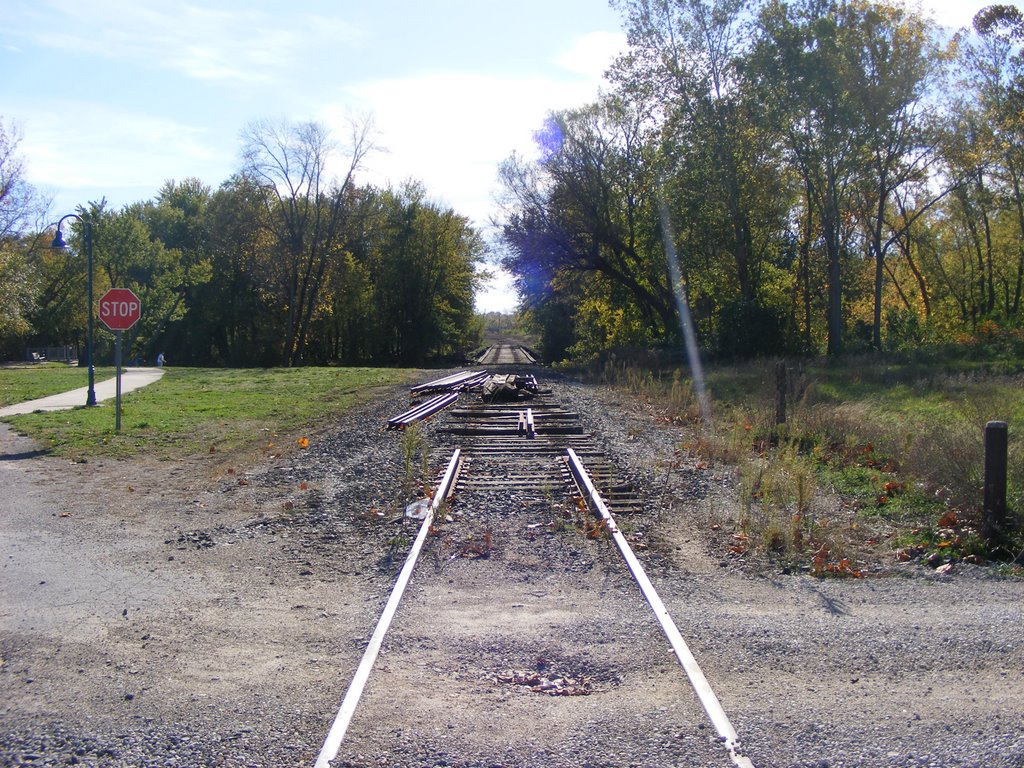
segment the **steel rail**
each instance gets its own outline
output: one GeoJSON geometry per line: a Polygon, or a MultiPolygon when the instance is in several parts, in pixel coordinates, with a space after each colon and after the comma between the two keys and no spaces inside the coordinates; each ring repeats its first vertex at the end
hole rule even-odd
{"type": "Polygon", "coordinates": [[[516,362],[519,363],[532,364],[536,364],[536,360],[530,352],[524,347],[522,345],[514,347],[513,355],[517,358],[516,362]]]}
{"type": "Polygon", "coordinates": [[[331,761],[336,757],[383,642],[411,576],[437,511],[453,486],[459,468],[461,451],[455,449],[437,490],[432,499],[415,541],[409,552],[397,580],[345,695],[315,763],[313,768],[328,768],[331,761]]]}
{"type": "Polygon", "coordinates": [[[573,449],[568,448],[567,453],[571,471],[580,489],[588,498],[591,507],[597,511],[614,540],[643,594],[651,607],[699,699],[735,765],[739,768],[754,768],[750,759],[740,753],[739,739],[720,702],[657,592],[624,536],[619,529],[590,478],[583,464],[573,449]]]}
{"type": "Polygon", "coordinates": [[[396,416],[389,419],[387,429],[400,429],[413,423],[426,419],[456,401],[460,395],[456,392],[437,395],[396,416]]]}
{"type": "Polygon", "coordinates": [[[485,379],[490,375],[485,371],[466,371],[454,374],[411,387],[410,391],[414,393],[426,392],[433,390],[449,389],[464,386],[479,379],[481,380],[485,379]]]}

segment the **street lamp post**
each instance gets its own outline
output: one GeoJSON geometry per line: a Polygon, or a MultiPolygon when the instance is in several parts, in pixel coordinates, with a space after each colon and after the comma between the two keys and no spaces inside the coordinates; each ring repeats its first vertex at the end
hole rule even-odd
{"type": "Polygon", "coordinates": [[[67,244],[63,238],[61,230],[62,223],[69,218],[76,218],[84,227],[84,239],[87,262],[87,338],[86,351],[88,371],[88,389],[86,403],[87,407],[96,405],[95,376],[93,354],[94,331],[93,310],[93,263],[92,230],[91,222],[79,215],[72,213],[64,216],[57,222],[56,235],[51,245],[52,248],[61,249],[66,248],[67,244]]]}

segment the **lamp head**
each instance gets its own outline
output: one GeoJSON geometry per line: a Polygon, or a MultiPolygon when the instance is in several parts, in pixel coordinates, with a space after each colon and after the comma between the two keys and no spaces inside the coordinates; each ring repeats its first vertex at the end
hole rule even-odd
{"type": "Polygon", "coordinates": [[[62,233],[59,227],[58,227],[56,235],[51,244],[51,248],[56,249],[63,249],[67,247],[67,244],[63,237],[62,233]]]}

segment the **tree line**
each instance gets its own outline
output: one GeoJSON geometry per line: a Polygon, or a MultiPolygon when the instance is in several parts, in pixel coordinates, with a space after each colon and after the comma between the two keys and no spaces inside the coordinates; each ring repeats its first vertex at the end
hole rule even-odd
{"type": "MultiPolygon", "coordinates": [[[[258,122],[244,129],[242,168],[215,190],[194,179],[166,182],[154,199],[112,210],[105,201],[91,202],[76,212],[92,226],[95,295],[113,286],[131,288],[142,299],[143,319],[125,335],[127,358],[153,361],[161,351],[174,364],[253,366],[383,363],[417,364],[450,356],[476,345],[481,327],[474,315],[474,297],[485,252],[484,240],[467,218],[430,201],[424,185],[410,181],[393,190],[357,184],[357,171],[372,146],[368,122],[354,124],[348,145],[340,152],[324,127],[316,123],[258,122]]],[[[24,179],[24,165],[16,151],[20,134],[0,124],[0,287],[7,299],[0,311],[0,352],[4,359],[22,359],[28,346],[70,344],[83,348],[86,323],[86,270],[80,222],[72,219],[68,253],[50,248],[54,233],[46,207],[24,179]]],[[[112,337],[104,331],[97,334],[98,359],[103,359],[112,337]]]]}
{"type": "Polygon", "coordinates": [[[514,274],[526,315],[540,333],[547,357],[592,356],[612,347],[679,345],[681,305],[687,308],[704,349],[731,356],[908,348],[983,335],[1012,339],[1024,354],[1021,299],[1024,286],[1024,22],[1017,7],[995,4],[978,13],[972,28],[948,38],[930,20],[901,4],[853,0],[612,0],[624,19],[629,45],[608,73],[608,90],[589,106],[554,112],[536,136],[536,157],[513,155],[502,165],[504,265],[514,274]]]}
{"type": "MultiPolygon", "coordinates": [[[[679,347],[684,310],[704,349],[726,356],[890,350],[978,338],[1024,351],[1021,307],[1024,281],[1024,20],[1015,6],[992,5],[951,38],[920,13],[895,3],[841,0],[611,0],[623,17],[629,45],[608,72],[606,91],[591,105],[553,112],[536,134],[536,156],[512,155],[497,169],[503,192],[498,220],[504,266],[514,274],[524,317],[538,331],[546,358],[589,357],[618,347],[679,347]]],[[[298,365],[306,363],[418,363],[475,346],[481,326],[472,305],[488,246],[464,216],[433,204],[420,183],[382,190],[356,182],[371,143],[367,124],[355,124],[342,153],[318,123],[260,123],[244,130],[242,168],[215,190],[193,179],[167,182],[154,199],[112,210],[101,200],[78,210],[93,225],[97,293],[113,285],[132,288],[144,300],[143,320],[128,334],[129,356],[208,365],[298,365]]],[[[0,355],[20,358],[27,346],[83,342],[86,312],[80,226],[73,225],[71,254],[51,250],[52,222],[24,179],[16,131],[0,125],[0,291],[0,355]]]]}

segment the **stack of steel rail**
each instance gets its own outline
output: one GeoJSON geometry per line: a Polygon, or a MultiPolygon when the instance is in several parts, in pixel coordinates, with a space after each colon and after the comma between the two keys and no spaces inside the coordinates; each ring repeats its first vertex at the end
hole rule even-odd
{"type": "Polygon", "coordinates": [[[406,411],[389,419],[386,426],[387,430],[404,429],[414,423],[427,419],[458,400],[459,392],[481,386],[491,376],[485,371],[469,371],[455,374],[411,387],[409,392],[414,396],[435,393],[441,393],[411,407],[406,411]]]}
{"type": "Polygon", "coordinates": [[[466,371],[414,386],[409,390],[413,394],[424,394],[429,392],[448,391],[460,391],[480,386],[489,378],[490,374],[486,371],[466,371]]]}
{"type": "Polygon", "coordinates": [[[400,414],[389,419],[387,423],[387,430],[403,429],[412,424],[428,418],[457,400],[459,396],[458,392],[450,392],[436,395],[400,414]]]}

